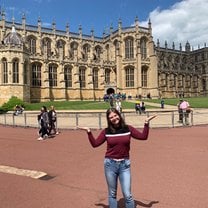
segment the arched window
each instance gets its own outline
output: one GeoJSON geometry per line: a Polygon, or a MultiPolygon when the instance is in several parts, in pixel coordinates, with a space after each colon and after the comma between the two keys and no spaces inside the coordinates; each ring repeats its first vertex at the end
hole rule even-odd
{"type": "Polygon", "coordinates": [[[146,38],[141,38],[140,42],[141,52],[141,57],[142,59],[146,59],[147,57],[147,43],[146,38]]]}
{"type": "Polygon", "coordinates": [[[89,59],[88,58],[88,54],[90,51],[90,45],[89,44],[85,44],[83,47],[82,58],[85,60],[89,59]]]}
{"type": "Polygon", "coordinates": [[[94,88],[98,88],[98,70],[99,69],[95,68],[93,70],[93,86],[94,88]]]}
{"type": "Polygon", "coordinates": [[[41,64],[39,63],[33,63],[32,66],[32,86],[36,87],[40,87],[41,85],[41,64]]]}
{"type": "Polygon", "coordinates": [[[125,71],[126,73],[126,87],[134,87],[134,68],[132,67],[127,67],[125,71]]]}
{"type": "Polygon", "coordinates": [[[66,88],[72,87],[72,68],[69,66],[65,66],[64,69],[64,76],[65,84],[66,88]]]}
{"type": "Polygon", "coordinates": [[[28,45],[29,51],[31,54],[35,54],[36,52],[36,39],[33,37],[29,37],[28,40],[28,45]]]}
{"type": "Polygon", "coordinates": [[[19,63],[17,59],[14,59],[12,63],[12,83],[19,83],[19,63]]]}
{"type": "Polygon", "coordinates": [[[110,69],[106,69],[105,72],[105,83],[108,84],[110,83],[110,69]]]}
{"type": "Polygon", "coordinates": [[[93,55],[94,56],[93,59],[96,60],[100,60],[101,56],[102,48],[100,46],[96,46],[95,49],[95,51],[93,55]]]}
{"type": "Polygon", "coordinates": [[[43,46],[43,53],[47,55],[49,58],[52,54],[51,49],[51,40],[48,38],[44,38],[42,42],[43,46]]]}
{"type": "Polygon", "coordinates": [[[50,64],[49,67],[49,86],[52,87],[56,87],[57,85],[57,65],[53,64],[50,64]]]}
{"type": "Polygon", "coordinates": [[[2,61],[2,66],[3,72],[2,70],[3,76],[3,80],[2,80],[4,84],[8,83],[8,64],[6,58],[3,58],[2,61]]]}
{"type": "Polygon", "coordinates": [[[109,61],[110,59],[110,54],[109,45],[106,45],[106,49],[105,47],[106,51],[106,60],[109,61]]]}
{"type": "Polygon", "coordinates": [[[79,74],[80,88],[85,88],[86,86],[86,79],[85,70],[86,72],[85,68],[80,67],[79,70],[79,74]]]}
{"type": "Polygon", "coordinates": [[[133,38],[127,38],[125,41],[125,58],[128,59],[134,58],[134,49],[133,38]]]}
{"type": "Polygon", "coordinates": [[[61,55],[62,54],[64,58],[65,54],[65,42],[62,40],[58,40],[57,43],[58,54],[61,55]]]}
{"type": "Polygon", "coordinates": [[[27,84],[28,83],[27,76],[27,63],[25,60],[24,64],[23,73],[23,84],[27,84]]]}
{"type": "Polygon", "coordinates": [[[142,81],[142,87],[147,87],[147,68],[146,67],[142,67],[142,71],[141,75],[142,81]]]}
{"type": "Polygon", "coordinates": [[[75,56],[75,52],[78,48],[78,43],[74,41],[70,44],[69,55],[69,57],[73,59],[75,56]]]}

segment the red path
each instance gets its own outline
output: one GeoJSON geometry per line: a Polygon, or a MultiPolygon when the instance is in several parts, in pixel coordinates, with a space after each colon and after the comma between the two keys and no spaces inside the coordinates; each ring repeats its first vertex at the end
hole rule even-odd
{"type": "MultiPolygon", "coordinates": [[[[41,141],[36,140],[37,129],[29,128],[17,128],[0,126],[0,165],[4,165],[33,170],[37,170],[47,172],[50,177],[46,180],[34,179],[27,177],[3,173],[0,173],[0,208],[107,208],[107,189],[104,177],[103,168],[103,158],[105,150],[105,144],[99,148],[93,149],[89,143],[85,133],[77,130],[64,130],[54,138],[41,141]]],[[[208,207],[208,147],[207,126],[193,127],[169,129],[151,129],[148,141],[138,141],[132,140],[131,150],[133,193],[137,207],[170,208],[204,208],[208,207]]],[[[121,193],[119,187],[118,199],[120,208],[124,207],[121,193]]],[[[100,131],[93,131],[96,134],[100,131]]]]}

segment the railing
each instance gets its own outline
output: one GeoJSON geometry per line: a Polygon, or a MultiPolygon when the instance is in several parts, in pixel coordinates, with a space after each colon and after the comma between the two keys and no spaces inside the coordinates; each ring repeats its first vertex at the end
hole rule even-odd
{"type": "MultiPolygon", "coordinates": [[[[107,124],[106,119],[106,112],[57,112],[57,120],[56,124],[58,129],[73,129],[77,126],[87,126],[93,129],[100,129],[105,128],[107,124]]],[[[151,121],[150,126],[152,128],[165,127],[174,128],[174,127],[187,126],[183,120],[183,123],[179,122],[179,115],[177,111],[147,111],[146,114],[140,114],[142,115],[137,114],[133,111],[126,111],[122,113],[122,114],[127,124],[132,125],[137,128],[142,128],[144,124],[145,117],[153,114],[157,114],[157,117],[151,121]]],[[[38,128],[38,123],[37,118],[38,112],[28,112],[26,111],[16,117],[12,112],[0,115],[0,124],[5,125],[17,126],[28,127],[33,127],[38,128]]],[[[208,124],[208,111],[194,111],[189,114],[188,118],[189,126],[197,125],[208,124]]]]}

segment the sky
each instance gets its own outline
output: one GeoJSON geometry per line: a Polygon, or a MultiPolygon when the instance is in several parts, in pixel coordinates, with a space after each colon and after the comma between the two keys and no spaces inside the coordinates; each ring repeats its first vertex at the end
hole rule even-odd
{"type": "Polygon", "coordinates": [[[208,46],[208,0],[0,0],[0,6],[5,12],[6,16],[6,20],[11,21],[13,17],[16,22],[21,22],[22,14],[24,13],[26,17],[26,23],[28,24],[37,26],[38,18],[41,18],[42,26],[51,28],[52,22],[55,22],[57,30],[65,30],[66,25],[69,23],[70,31],[77,33],[80,25],[84,34],[90,35],[93,28],[95,36],[102,37],[103,32],[108,33],[111,25],[115,31],[118,27],[119,18],[122,22],[122,26],[125,27],[131,26],[135,23],[135,18],[138,17],[140,26],[148,27],[148,21],[151,20],[152,26],[153,38],[156,44],[158,38],[162,47],[166,40],[170,49],[174,41],[176,49],[179,49],[180,42],[184,47],[187,41],[188,41],[193,49],[203,48],[205,44],[208,46]]]}

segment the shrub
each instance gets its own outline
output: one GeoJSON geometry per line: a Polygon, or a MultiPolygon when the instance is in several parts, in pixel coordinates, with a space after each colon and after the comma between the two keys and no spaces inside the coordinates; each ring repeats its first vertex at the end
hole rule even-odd
{"type": "Polygon", "coordinates": [[[0,109],[0,111],[5,112],[9,111],[10,110],[14,110],[14,107],[17,105],[25,107],[23,106],[25,106],[23,101],[20,99],[14,96],[12,96],[7,103],[4,103],[0,109]]]}

